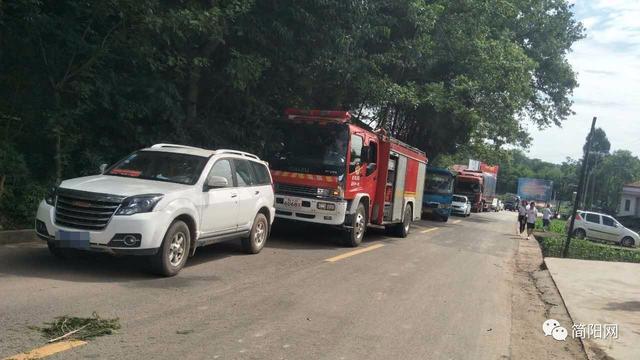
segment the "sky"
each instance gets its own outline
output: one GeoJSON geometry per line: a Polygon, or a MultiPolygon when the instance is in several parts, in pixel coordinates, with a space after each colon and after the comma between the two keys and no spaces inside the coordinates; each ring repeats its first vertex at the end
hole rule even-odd
{"type": "Polygon", "coordinates": [[[573,110],[575,114],[563,122],[562,128],[553,127],[540,131],[531,124],[530,131],[533,140],[527,156],[557,163],[563,162],[567,156],[578,160],[582,155],[582,150],[593,116],[598,116],[597,126],[604,129],[612,145],[612,151],[625,148],[640,157],[640,0],[569,0],[574,6],[575,17],[586,29],[586,38],[575,43],[568,58],[578,76],[579,87],[573,91],[573,110]]]}

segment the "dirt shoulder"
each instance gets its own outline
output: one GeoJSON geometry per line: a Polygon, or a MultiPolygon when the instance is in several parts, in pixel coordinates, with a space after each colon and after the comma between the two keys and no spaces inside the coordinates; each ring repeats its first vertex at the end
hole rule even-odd
{"type": "Polygon", "coordinates": [[[588,359],[580,341],[569,336],[565,341],[556,341],[550,336],[544,336],[542,325],[547,319],[555,319],[571,333],[572,321],[550,274],[544,266],[542,254],[537,241],[520,238],[519,243],[519,249],[516,258],[516,269],[513,286],[512,303],[511,350],[511,359],[588,359]]]}

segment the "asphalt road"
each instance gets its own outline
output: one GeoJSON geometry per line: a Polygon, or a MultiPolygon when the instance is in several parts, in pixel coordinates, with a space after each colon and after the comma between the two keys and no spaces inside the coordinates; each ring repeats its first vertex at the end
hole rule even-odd
{"type": "Polygon", "coordinates": [[[305,227],[276,231],[260,255],[244,255],[238,243],[231,242],[200,249],[178,276],[173,278],[155,278],[135,259],[91,255],[65,262],[52,258],[42,243],[0,246],[0,358],[37,348],[46,342],[37,331],[31,329],[62,315],[90,316],[94,311],[103,317],[119,317],[122,328],[117,334],[93,339],[85,345],[52,356],[47,359],[452,359],[497,359],[509,357],[512,283],[517,242],[513,235],[513,213],[472,214],[468,219],[453,218],[448,224],[424,220],[416,224],[407,239],[388,238],[382,231],[370,230],[361,248],[373,246],[371,250],[332,262],[325,260],[352,251],[337,244],[338,233],[313,227],[305,227]]]}

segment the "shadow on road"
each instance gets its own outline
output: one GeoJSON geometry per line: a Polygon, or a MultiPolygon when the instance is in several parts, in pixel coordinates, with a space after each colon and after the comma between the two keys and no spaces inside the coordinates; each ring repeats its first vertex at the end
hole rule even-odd
{"type": "MultiPolygon", "coordinates": [[[[126,282],[146,280],[145,283],[156,281],[160,287],[164,285],[181,286],[181,282],[192,280],[193,276],[181,273],[178,277],[170,279],[182,278],[182,280],[172,280],[160,277],[150,271],[148,259],[143,257],[127,256],[112,256],[107,254],[78,252],[68,259],[59,259],[51,255],[44,244],[37,244],[40,246],[20,246],[0,248],[0,276],[7,275],[35,278],[44,278],[64,281],[109,283],[114,282],[126,282]]],[[[189,259],[185,269],[206,262],[218,260],[229,256],[242,255],[240,244],[232,242],[217,244],[200,248],[196,252],[195,256],[189,259]]]]}
{"type": "Polygon", "coordinates": [[[113,257],[105,254],[81,253],[69,259],[60,259],[53,257],[45,246],[39,247],[25,247],[3,248],[0,253],[0,274],[9,274],[18,276],[42,278],[78,282],[116,282],[149,279],[155,277],[144,266],[146,262],[126,257],[113,257]]]}
{"type": "MultiPolygon", "coordinates": [[[[151,287],[174,286],[182,286],[185,281],[196,280],[191,274],[182,273],[173,279],[164,279],[152,273],[149,269],[148,259],[132,256],[112,256],[107,254],[79,252],[69,259],[59,259],[52,256],[43,242],[7,247],[0,247],[0,277],[8,275],[52,279],[64,281],[108,283],[115,282],[133,282],[151,287]]],[[[275,223],[266,247],[275,249],[312,251],[320,249],[339,250],[347,248],[342,245],[342,240],[346,235],[346,231],[335,228],[310,224],[287,223],[275,223]]],[[[188,260],[186,268],[234,256],[245,256],[239,239],[198,248],[194,256],[188,260]]],[[[373,242],[383,242],[390,244],[400,239],[389,235],[382,229],[368,228],[362,245],[366,246],[373,242]]],[[[414,224],[422,227],[449,226],[442,222],[421,220],[414,224]]],[[[415,232],[420,230],[416,227],[411,230],[415,232]]]]}
{"type": "Polygon", "coordinates": [[[466,221],[476,223],[492,223],[497,221],[497,220],[492,218],[483,216],[479,216],[476,214],[471,214],[473,215],[465,220],[466,221]]]}
{"type": "MultiPolygon", "coordinates": [[[[319,225],[277,221],[274,225],[271,236],[265,247],[271,248],[301,250],[334,249],[345,249],[341,242],[347,235],[346,231],[340,229],[319,225]]],[[[384,230],[373,228],[368,228],[363,242],[363,246],[371,242],[387,240],[389,239],[384,230]]]]}
{"type": "Polygon", "coordinates": [[[640,311],[640,301],[628,301],[626,302],[612,302],[607,304],[606,310],[615,311],[640,311]]]}

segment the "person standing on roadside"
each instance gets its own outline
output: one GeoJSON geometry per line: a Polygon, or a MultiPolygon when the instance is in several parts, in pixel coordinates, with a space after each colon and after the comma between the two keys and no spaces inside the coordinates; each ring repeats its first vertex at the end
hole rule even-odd
{"type": "Polygon", "coordinates": [[[545,232],[549,230],[551,217],[552,216],[551,205],[549,204],[547,204],[543,211],[543,231],[545,232]]]}
{"type": "Polygon", "coordinates": [[[529,206],[526,212],[527,224],[527,240],[529,240],[535,228],[535,224],[538,216],[538,211],[535,205],[535,202],[532,201],[529,205],[529,206]]]}
{"type": "Polygon", "coordinates": [[[525,232],[526,225],[527,219],[526,221],[527,202],[525,201],[521,201],[518,207],[518,215],[519,231],[519,235],[521,235],[525,232]]]}

